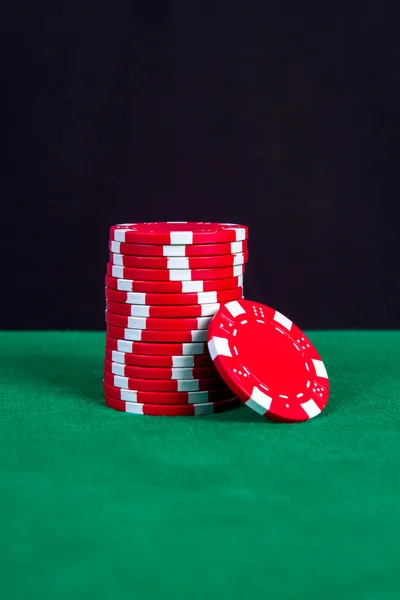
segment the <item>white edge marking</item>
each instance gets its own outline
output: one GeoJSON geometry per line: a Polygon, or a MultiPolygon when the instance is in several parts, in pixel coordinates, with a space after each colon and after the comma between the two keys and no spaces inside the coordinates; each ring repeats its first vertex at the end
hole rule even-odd
{"type": "Polygon", "coordinates": [[[217,292],[213,291],[215,292],[201,292],[198,297],[198,302],[204,304],[202,303],[207,304],[216,303],[218,298],[217,293],[217,292]]]}
{"type": "Polygon", "coordinates": [[[192,368],[188,368],[172,367],[172,371],[171,373],[172,375],[171,379],[176,380],[189,379],[193,378],[193,370],[192,368]]]}
{"type": "Polygon", "coordinates": [[[249,401],[251,403],[251,407],[255,410],[261,414],[263,414],[267,411],[269,411],[272,402],[272,398],[263,392],[258,388],[254,387],[252,391],[251,397],[247,403],[245,404],[249,405],[249,401]],[[259,408],[253,408],[253,403],[258,407],[259,408]]]}
{"type": "Polygon", "coordinates": [[[120,399],[127,402],[137,402],[137,392],[132,390],[120,389],[120,399]]]}
{"type": "Polygon", "coordinates": [[[186,343],[182,344],[182,351],[183,355],[199,355],[204,353],[204,344],[200,343],[186,343]]]}
{"type": "Polygon", "coordinates": [[[328,378],[328,376],[324,363],[320,360],[312,359],[312,361],[314,365],[315,371],[317,376],[323,378],[328,378]]]}
{"type": "Polygon", "coordinates": [[[236,230],[235,228],[236,236],[236,241],[242,241],[246,239],[246,232],[244,228],[237,228],[236,230]]]}
{"type": "Polygon", "coordinates": [[[132,304],[131,307],[131,316],[134,317],[149,318],[150,314],[150,306],[142,305],[138,305],[132,304]]]}
{"type": "Polygon", "coordinates": [[[119,352],[124,353],[132,353],[133,347],[133,343],[125,340],[118,340],[118,342],[117,347],[119,352]]]}
{"type": "Polygon", "coordinates": [[[125,406],[125,412],[132,414],[138,414],[143,415],[143,409],[144,405],[131,403],[128,402],[125,406]]]}
{"type": "Polygon", "coordinates": [[[146,294],[144,293],[137,293],[130,291],[128,291],[127,299],[127,303],[132,304],[146,304],[146,294]]]}
{"type": "Polygon", "coordinates": [[[203,282],[201,281],[183,281],[182,284],[182,292],[185,293],[196,293],[203,292],[203,282]]]}
{"type": "Polygon", "coordinates": [[[167,269],[190,269],[189,260],[186,258],[176,258],[172,257],[172,258],[169,257],[167,261],[167,269]]]}
{"type": "Polygon", "coordinates": [[[183,269],[182,270],[178,269],[174,269],[176,270],[169,270],[168,274],[169,276],[169,281],[191,281],[192,277],[192,271],[183,269]]]}
{"type": "Polygon", "coordinates": [[[120,254],[121,245],[119,242],[113,241],[111,243],[111,252],[115,253],[120,254]]]}
{"type": "Polygon", "coordinates": [[[213,303],[215,304],[205,304],[201,305],[201,313],[202,317],[210,316],[214,316],[219,309],[221,304],[217,303],[213,303]]]}
{"type": "Polygon", "coordinates": [[[124,376],[125,374],[125,366],[124,364],[116,363],[113,362],[112,365],[112,373],[115,375],[124,376]]]}
{"type": "Polygon", "coordinates": [[[123,353],[118,351],[112,350],[112,362],[116,362],[124,364],[125,361],[123,353]]]}
{"type": "Polygon", "coordinates": [[[191,404],[199,404],[207,402],[209,402],[209,396],[207,391],[203,391],[199,392],[189,392],[188,395],[188,403],[191,404]]]}
{"type": "Polygon", "coordinates": [[[208,331],[209,330],[206,329],[202,330],[192,330],[191,332],[192,342],[206,342],[208,337],[208,331]]]}
{"type": "Polygon", "coordinates": [[[188,379],[177,380],[177,387],[179,392],[186,392],[199,391],[199,381],[195,379],[192,380],[188,379]]]}
{"type": "Polygon", "coordinates": [[[197,323],[198,329],[208,329],[208,327],[212,318],[212,316],[207,316],[203,317],[197,317],[197,323]]]}
{"type": "Polygon", "coordinates": [[[118,279],[117,282],[117,289],[120,291],[128,292],[129,293],[131,292],[132,294],[132,285],[130,281],[128,280],[122,279],[118,279]]]}
{"type": "Polygon", "coordinates": [[[117,267],[119,266],[112,265],[112,276],[118,278],[123,278],[124,276],[124,269],[121,267],[117,267]]]}
{"type": "Polygon", "coordinates": [[[213,405],[199,404],[201,405],[196,406],[195,409],[195,415],[208,415],[213,413],[214,412],[213,405]]]}
{"type": "Polygon", "coordinates": [[[246,314],[246,311],[237,300],[229,302],[224,306],[233,317],[236,317],[241,314],[246,314]]]}
{"type": "Polygon", "coordinates": [[[237,242],[232,242],[231,245],[231,252],[232,254],[236,254],[242,252],[243,252],[243,242],[239,241],[237,242]]]}
{"type": "Polygon", "coordinates": [[[146,329],[147,318],[136,317],[128,317],[128,327],[130,328],[139,329],[141,330],[146,329]]]}
{"type": "Polygon", "coordinates": [[[124,331],[124,335],[126,340],[131,341],[141,341],[142,337],[142,330],[131,328],[125,328],[124,331]]]}
{"type": "Polygon", "coordinates": [[[275,311],[274,320],[279,323],[289,331],[291,330],[293,324],[291,320],[286,317],[278,311],[275,311]]]}
{"type": "Polygon", "coordinates": [[[189,231],[177,231],[175,232],[171,232],[170,235],[170,241],[171,245],[182,245],[193,244],[193,233],[189,231]]]}
{"type": "Polygon", "coordinates": [[[172,356],[172,367],[173,369],[178,368],[189,368],[193,373],[192,369],[194,368],[194,358],[189,356],[172,356]]]}
{"type": "Polygon", "coordinates": [[[163,247],[163,256],[168,257],[185,257],[186,255],[186,247],[184,246],[180,246],[166,245],[164,246],[163,247]]]}
{"type": "Polygon", "coordinates": [[[309,418],[313,418],[321,413],[321,410],[315,402],[315,401],[311,399],[306,402],[300,405],[309,417],[309,418]]]}
{"type": "Polygon", "coordinates": [[[114,239],[115,241],[124,243],[125,241],[125,231],[127,230],[119,229],[115,229],[114,232],[114,239]]]}
{"type": "Polygon", "coordinates": [[[126,389],[129,387],[128,383],[128,378],[126,377],[115,375],[114,378],[114,386],[117,387],[126,389]]]}
{"type": "Polygon", "coordinates": [[[123,256],[119,254],[113,253],[113,257],[112,255],[113,260],[113,264],[119,266],[124,266],[124,258],[123,256]]]}
{"type": "Polygon", "coordinates": [[[208,344],[209,352],[213,361],[217,356],[221,356],[232,357],[232,354],[230,348],[228,339],[226,338],[214,336],[209,340],[208,344]]]}

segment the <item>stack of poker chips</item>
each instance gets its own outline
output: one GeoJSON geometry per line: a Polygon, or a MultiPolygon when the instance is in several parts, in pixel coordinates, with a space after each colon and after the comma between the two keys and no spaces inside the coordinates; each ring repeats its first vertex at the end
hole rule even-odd
{"type": "Polygon", "coordinates": [[[248,232],[246,226],[224,223],[168,222],[119,224],[110,229],[110,260],[107,265],[106,286],[106,320],[107,328],[104,379],[105,402],[110,408],[135,414],[179,416],[205,415],[237,408],[240,402],[222,379],[212,361],[207,345],[207,332],[210,321],[222,305],[243,297],[243,275],[248,258],[247,243],[248,232]]]}

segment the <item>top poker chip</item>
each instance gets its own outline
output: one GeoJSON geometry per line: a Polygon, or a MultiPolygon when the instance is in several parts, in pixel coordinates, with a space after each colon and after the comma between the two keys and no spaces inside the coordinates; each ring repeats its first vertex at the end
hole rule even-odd
{"type": "Polygon", "coordinates": [[[246,226],[234,224],[226,223],[188,222],[148,222],[146,223],[131,223],[115,225],[110,230],[110,240],[123,243],[140,244],[186,245],[199,244],[207,244],[244,241],[248,236],[248,230],[246,226]]]}
{"type": "Polygon", "coordinates": [[[221,376],[232,391],[253,410],[273,420],[289,422],[304,421],[317,416],[325,408],[329,394],[328,376],[325,366],[315,348],[297,326],[279,312],[265,305],[239,298],[222,306],[213,318],[208,329],[208,345],[211,356],[221,376]]]}

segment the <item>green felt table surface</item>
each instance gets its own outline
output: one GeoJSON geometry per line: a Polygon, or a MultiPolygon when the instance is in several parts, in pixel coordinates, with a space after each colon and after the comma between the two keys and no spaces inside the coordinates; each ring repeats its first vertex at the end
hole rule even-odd
{"type": "Polygon", "coordinates": [[[104,407],[102,393],[104,333],[0,332],[0,450],[0,599],[57,599],[248,598],[322,599],[327,598],[398,599],[400,595],[400,332],[315,332],[309,334],[328,368],[332,396],[322,416],[301,424],[275,424],[244,407],[228,413],[207,417],[181,418],[133,416],[104,407]]]}

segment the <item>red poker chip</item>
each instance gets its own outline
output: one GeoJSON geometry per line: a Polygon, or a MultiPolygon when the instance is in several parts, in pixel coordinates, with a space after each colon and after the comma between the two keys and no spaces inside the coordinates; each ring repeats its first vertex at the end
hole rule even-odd
{"type": "Polygon", "coordinates": [[[106,308],[108,312],[119,315],[124,315],[125,317],[156,318],[162,318],[166,319],[188,317],[211,317],[217,312],[220,306],[220,303],[197,305],[169,306],[155,306],[128,304],[113,302],[107,299],[106,304],[106,308]]]}
{"type": "Polygon", "coordinates": [[[162,355],[142,355],[138,354],[121,352],[117,350],[109,348],[107,344],[105,352],[105,356],[109,361],[123,365],[128,365],[149,368],[179,369],[195,369],[205,367],[212,367],[216,371],[207,349],[207,354],[199,355],[174,356],[162,355]]]}
{"type": "Polygon", "coordinates": [[[186,405],[159,405],[124,402],[105,395],[105,402],[107,406],[115,410],[137,415],[158,416],[204,416],[212,414],[220,413],[235,409],[240,405],[240,400],[235,399],[212,403],[207,403],[186,405]]]}
{"type": "Polygon", "coordinates": [[[105,314],[107,323],[120,327],[144,330],[170,330],[174,331],[179,330],[203,330],[208,328],[212,316],[207,317],[187,318],[153,318],[133,317],[115,314],[107,310],[105,314]]]}
{"type": "MultiPolygon", "coordinates": [[[[206,343],[173,343],[169,342],[161,343],[157,343],[137,341],[127,340],[110,334],[106,336],[106,345],[109,349],[124,353],[157,356],[188,356],[209,355],[208,349],[206,343]]],[[[120,331],[120,329],[115,327],[111,329],[120,331]]]]}
{"type": "Polygon", "coordinates": [[[246,240],[235,242],[211,244],[189,245],[157,245],[135,244],[124,243],[113,241],[109,241],[109,250],[114,253],[128,255],[151,257],[193,257],[216,256],[228,254],[237,254],[248,250],[248,244],[246,240]]]}
{"type": "Polygon", "coordinates": [[[139,269],[117,266],[107,263],[107,274],[112,277],[132,280],[147,281],[166,281],[173,282],[196,281],[204,281],[216,279],[226,279],[236,277],[242,275],[245,271],[245,265],[241,265],[232,267],[226,267],[211,269],[176,269],[172,270],[164,269],[139,269]]]}
{"type": "Polygon", "coordinates": [[[212,319],[208,332],[208,345],[211,356],[221,376],[227,385],[248,406],[260,414],[274,420],[288,422],[305,421],[318,415],[325,408],[329,394],[329,384],[325,366],[313,345],[297,326],[279,312],[267,306],[254,302],[241,299],[224,304],[212,319]]]}
{"type": "Polygon", "coordinates": [[[107,332],[109,335],[118,339],[130,341],[155,342],[176,343],[176,342],[187,343],[207,342],[207,330],[189,330],[191,331],[181,330],[172,331],[164,330],[141,330],[130,328],[120,328],[107,323],[107,332]]]}
{"type": "MultiPolygon", "coordinates": [[[[187,310],[186,306],[197,308],[201,310],[203,305],[210,306],[236,299],[241,298],[243,294],[243,287],[238,287],[231,289],[216,291],[211,291],[199,293],[155,294],[125,291],[119,291],[106,286],[106,299],[115,303],[135,305],[146,305],[151,308],[153,312],[156,307],[158,314],[149,314],[149,316],[181,316],[180,309],[187,310]],[[162,310],[167,311],[171,314],[164,314],[158,313],[162,310]]],[[[203,314],[196,315],[188,314],[187,316],[207,316],[203,314]]]]}
{"type": "Polygon", "coordinates": [[[189,245],[194,244],[209,244],[242,241],[248,238],[248,231],[247,227],[239,224],[221,223],[189,222],[148,222],[146,223],[135,223],[119,224],[110,228],[110,240],[124,243],[145,244],[189,245]]]}
{"type": "MultiPolygon", "coordinates": [[[[117,278],[107,275],[105,280],[106,286],[112,289],[128,292],[140,292],[146,294],[161,294],[165,295],[180,294],[191,294],[190,304],[196,303],[192,299],[194,294],[208,292],[218,292],[222,290],[230,290],[240,288],[243,284],[243,276],[233,277],[226,279],[214,279],[206,281],[138,281],[130,279],[125,279],[117,278]]],[[[153,301],[152,304],[157,303],[153,301]]]]}
{"type": "Polygon", "coordinates": [[[105,363],[106,370],[114,375],[136,379],[169,380],[203,379],[212,378],[216,378],[221,379],[214,365],[204,367],[190,368],[165,368],[143,367],[123,364],[112,361],[106,358],[105,363]]]}
{"type": "Polygon", "coordinates": [[[162,405],[185,405],[215,402],[220,402],[226,400],[230,400],[234,398],[232,391],[226,388],[216,390],[193,392],[152,392],[131,390],[120,388],[104,383],[104,390],[105,394],[113,398],[127,402],[136,403],[162,405]]]}
{"type": "Polygon", "coordinates": [[[104,376],[104,380],[107,384],[126,389],[142,391],[177,392],[202,391],[207,391],[213,389],[222,389],[226,387],[224,382],[220,376],[202,379],[186,379],[178,380],[144,379],[128,377],[113,374],[109,369],[109,365],[105,364],[104,376]]]}
{"type": "Polygon", "coordinates": [[[110,253],[110,263],[116,266],[139,269],[183,270],[210,269],[239,266],[248,262],[248,252],[237,254],[204,257],[149,257],[126,255],[115,253],[110,253]]]}

